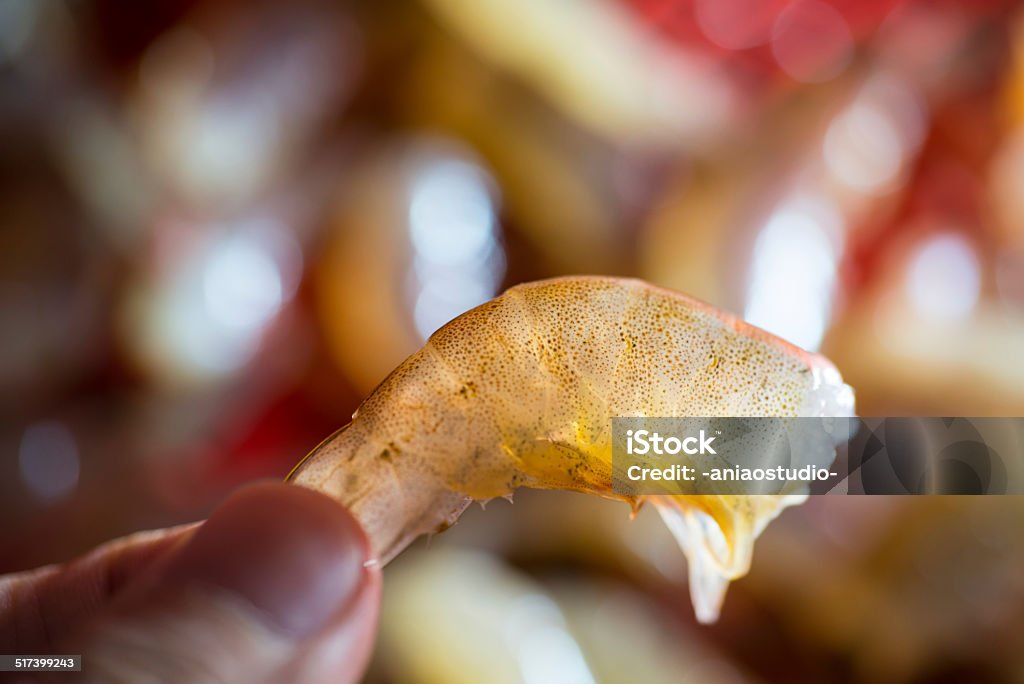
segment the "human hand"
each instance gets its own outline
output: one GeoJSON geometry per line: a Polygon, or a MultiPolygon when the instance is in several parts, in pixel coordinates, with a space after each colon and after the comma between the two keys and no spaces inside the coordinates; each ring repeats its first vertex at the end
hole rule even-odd
{"type": "MultiPolygon", "coordinates": [[[[82,678],[86,681],[117,682],[355,682],[361,678],[371,651],[376,627],[380,589],[380,569],[371,562],[368,542],[357,522],[339,504],[321,494],[289,484],[256,484],[235,493],[204,523],[138,534],[112,541],[69,563],[0,577],[0,654],[82,654],[82,678]]],[[[53,676],[55,681],[68,681],[65,672],[53,676]]]]}

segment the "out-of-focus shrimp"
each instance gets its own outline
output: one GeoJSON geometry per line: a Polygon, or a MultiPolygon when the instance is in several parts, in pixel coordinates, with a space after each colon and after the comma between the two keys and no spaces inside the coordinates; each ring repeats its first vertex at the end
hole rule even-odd
{"type": "Polygon", "coordinates": [[[351,423],[316,448],[289,476],[290,481],[329,493],[349,508],[363,524],[380,559],[386,563],[419,535],[449,527],[471,501],[507,496],[520,487],[574,490],[625,500],[636,508],[646,499],[656,506],[689,559],[691,593],[699,620],[714,621],[729,581],[748,572],[753,540],[784,507],[802,501],[804,496],[623,496],[612,491],[612,417],[623,416],[851,416],[854,395],[830,363],[696,300],[634,280],[599,277],[568,277],[520,285],[451,321],[431,337],[425,346],[397,367],[359,407],[351,423]]]}

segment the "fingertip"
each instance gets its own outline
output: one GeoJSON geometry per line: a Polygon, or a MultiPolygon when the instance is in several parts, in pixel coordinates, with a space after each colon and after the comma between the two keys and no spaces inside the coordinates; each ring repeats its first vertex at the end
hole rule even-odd
{"type": "Polygon", "coordinates": [[[368,540],[357,521],[338,503],[321,493],[293,485],[278,483],[258,483],[241,489],[222,504],[169,561],[163,573],[163,581],[171,585],[197,585],[233,593],[251,604],[270,626],[292,636],[304,637],[319,629],[375,581],[368,540]]]}

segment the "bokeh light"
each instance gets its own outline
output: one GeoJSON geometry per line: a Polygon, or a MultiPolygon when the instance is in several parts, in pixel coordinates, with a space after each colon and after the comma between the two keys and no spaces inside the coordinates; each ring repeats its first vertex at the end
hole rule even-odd
{"type": "MultiPolygon", "coordinates": [[[[290,233],[271,218],[259,218],[228,225],[200,226],[189,242],[181,247],[179,255],[165,266],[165,274],[127,304],[131,339],[145,365],[171,385],[214,380],[245,366],[257,351],[264,331],[295,292],[301,267],[301,253],[290,233]]],[[[170,230],[183,230],[181,226],[171,226],[170,230]]]]}
{"type": "Polygon", "coordinates": [[[980,292],[980,264],[975,250],[965,238],[955,233],[946,233],[928,237],[916,250],[910,261],[906,283],[907,293],[913,307],[924,316],[944,320],[956,320],[968,317],[976,306],[980,292]]]}
{"type": "Polygon", "coordinates": [[[459,314],[493,297],[504,273],[503,253],[496,236],[497,201],[494,195],[494,182],[480,166],[457,156],[439,156],[425,161],[414,169],[410,192],[408,226],[413,252],[413,288],[415,293],[414,316],[417,331],[424,340],[439,327],[459,314]]]}
{"type": "Polygon", "coordinates": [[[755,242],[744,318],[756,325],[781,336],[806,349],[817,350],[828,324],[835,288],[841,236],[840,218],[834,208],[825,203],[806,197],[799,197],[776,209],[761,230],[755,242]]]}
{"type": "Polygon", "coordinates": [[[824,157],[828,171],[842,184],[852,191],[870,195],[893,190],[921,141],[925,115],[917,94],[910,85],[893,76],[881,74],[876,76],[864,86],[850,104],[830,124],[824,140],[824,157]]]}
{"type": "Polygon", "coordinates": [[[846,20],[832,5],[816,0],[798,0],[788,6],[778,17],[772,31],[771,44],[772,54],[783,71],[795,80],[805,83],[817,83],[827,81],[839,75],[852,59],[854,47],[853,38],[846,20]]]}
{"type": "Polygon", "coordinates": [[[75,438],[67,427],[60,422],[51,420],[32,424],[24,431],[19,448],[18,457],[22,481],[32,494],[44,503],[54,503],[72,494],[78,485],[80,470],[80,457],[75,438]]]}

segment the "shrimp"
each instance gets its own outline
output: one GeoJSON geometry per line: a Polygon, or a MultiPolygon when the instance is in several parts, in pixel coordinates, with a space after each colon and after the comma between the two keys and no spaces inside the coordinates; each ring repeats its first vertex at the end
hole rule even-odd
{"type": "Polygon", "coordinates": [[[363,525],[381,562],[386,563],[420,535],[450,527],[471,501],[507,497],[520,487],[581,491],[628,502],[635,511],[646,499],[655,506],[688,558],[691,594],[699,621],[716,620],[728,582],[748,572],[754,539],[783,508],[801,502],[807,495],[623,495],[612,491],[611,427],[614,416],[853,416],[853,394],[831,363],[697,300],[637,280],[606,277],[565,277],[520,285],[451,321],[432,335],[424,347],[399,365],[358,408],[350,423],[315,448],[289,475],[289,481],[328,493],[349,508],[363,525]]]}

